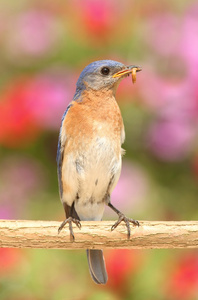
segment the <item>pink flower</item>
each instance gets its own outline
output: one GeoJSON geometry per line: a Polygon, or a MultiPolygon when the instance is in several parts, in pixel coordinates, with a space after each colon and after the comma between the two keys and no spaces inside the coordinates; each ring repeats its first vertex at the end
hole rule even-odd
{"type": "MultiPolygon", "coordinates": [[[[184,19],[182,23],[182,32],[180,46],[180,52],[183,58],[185,59],[188,72],[191,76],[191,77],[198,78],[198,54],[197,56],[198,50],[198,5],[195,1],[192,5],[187,12],[184,17],[184,19]]],[[[197,85],[197,80],[195,84],[197,85]]]]}
{"type": "Polygon", "coordinates": [[[172,55],[177,55],[178,48],[178,44],[180,37],[180,30],[179,30],[181,25],[178,18],[173,14],[168,12],[164,12],[164,13],[153,15],[152,13],[152,18],[149,20],[147,20],[146,32],[145,37],[148,44],[159,54],[163,56],[172,55]]]}
{"type": "Polygon", "coordinates": [[[163,76],[153,69],[149,69],[146,65],[144,70],[139,78],[140,86],[145,87],[138,90],[142,98],[142,102],[146,105],[148,109],[153,111],[158,114],[164,111],[181,111],[187,113],[193,113],[195,108],[195,99],[193,91],[194,87],[195,87],[189,79],[185,76],[181,78],[176,75],[172,77],[168,73],[167,76],[163,76]]]}
{"type": "Polygon", "coordinates": [[[8,26],[8,31],[5,43],[7,55],[13,59],[17,62],[16,58],[20,58],[20,62],[28,57],[40,57],[55,51],[59,45],[58,41],[60,40],[60,25],[53,15],[46,11],[33,9],[28,11],[28,10],[17,15],[11,19],[10,27],[8,26]]]}
{"type": "Polygon", "coordinates": [[[0,166],[0,218],[10,219],[12,218],[21,217],[23,212],[26,208],[31,198],[35,196],[45,184],[45,182],[42,169],[38,162],[29,158],[17,156],[8,156],[7,158],[1,161],[0,166]]]}
{"type": "MultiPolygon", "coordinates": [[[[123,212],[133,211],[134,217],[135,219],[135,214],[143,209],[143,207],[145,204],[145,200],[147,197],[149,186],[148,178],[141,167],[133,163],[127,162],[125,158],[123,165],[120,178],[115,188],[112,193],[111,200],[113,205],[123,212]]],[[[115,213],[108,209],[108,219],[110,215],[115,217],[115,213]]]]}
{"type": "Polygon", "coordinates": [[[189,4],[189,9],[180,17],[168,12],[164,12],[156,16],[152,14],[152,18],[148,23],[148,30],[149,34],[147,40],[149,44],[156,52],[155,59],[153,65],[156,63],[160,71],[164,69],[163,78],[160,73],[156,71],[145,72],[145,67],[142,76],[145,77],[142,84],[145,88],[140,90],[146,103],[154,104],[158,109],[162,103],[172,106],[175,96],[175,92],[177,92],[177,98],[182,100],[185,99],[185,102],[194,105],[194,109],[193,116],[198,115],[198,91],[197,87],[198,75],[198,7],[197,3],[189,4]],[[169,92],[169,103],[164,102],[168,100],[167,96],[169,92]]]}
{"type": "Polygon", "coordinates": [[[147,138],[148,146],[155,155],[159,158],[165,161],[176,161],[180,160],[184,158],[189,154],[192,147],[194,136],[194,130],[193,126],[184,120],[166,119],[168,120],[159,120],[152,124],[149,130],[147,138]]]}
{"type": "Polygon", "coordinates": [[[195,95],[195,85],[192,84],[188,77],[176,80],[162,77],[152,72],[143,75],[142,82],[143,80],[144,88],[139,90],[143,97],[143,100],[147,107],[155,113],[154,121],[151,121],[146,134],[146,143],[150,150],[159,158],[166,161],[173,161],[182,159],[188,155],[193,147],[193,143],[197,135],[197,129],[198,123],[197,119],[198,107],[195,95]]]}
{"type": "Polygon", "coordinates": [[[55,72],[54,73],[49,71],[48,74],[42,74],[32,79],[29,83],[25,88],[24,95],[26,104],[31,110],[32,117],[39,128],[45,129],[59,129],[61,123],[61,119],[64,112],[67,106],[72,99],[75,89],[75,84],[72,75],[67,76],[63,73],[55,72]]]}

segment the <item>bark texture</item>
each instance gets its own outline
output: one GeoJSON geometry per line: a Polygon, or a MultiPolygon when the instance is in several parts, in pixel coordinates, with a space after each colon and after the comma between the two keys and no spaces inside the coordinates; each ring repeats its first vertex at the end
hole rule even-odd
{"type": "Polygon", "coordinates": [[[121,223],[112,233],[111,227],[114,223],[113,221],[91,222],[81,222],[82,226],[80,230],[74,225],[75,242],[70,242],[70,237],[68,225],[58,234],[58,228],[61,222],[49,221],[36,221],[14,220],[0,220],[0,247],[19,248],[72,249],[87,249],[124,248],[132,249],[175,248],[198,248],[198,221],[162,222],[164,221],[140,221],[140,227],[135,227],[131,226],[131,237],[129,241],[127,237],[126,225],[121,223]]]}

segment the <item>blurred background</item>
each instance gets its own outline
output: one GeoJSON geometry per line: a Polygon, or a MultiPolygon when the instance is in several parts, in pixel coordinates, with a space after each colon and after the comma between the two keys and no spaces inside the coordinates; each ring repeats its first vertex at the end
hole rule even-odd
{"type": "MultiPolygon", "coordinates": [[[[120,180],[112,195],[113,204],[130,217],[141,220],[196,220],[198,216],[198,145],[197,141],[198,127],[198,2],[186,0],[161,1],[95,0],[54,1],[50,0],[22,0],[12,1],[0,0],[0,64],[1,68],[0,87],[0,219],[64,220],[64,212],[59,197],[56,170],[56,154],[58,135],[62,114],[74,95],[77,78],[84,67],[92,61],[102,59],[113,59],[124,63],[142,65],[143,71],[137,74],[137,82],[134,86],[129,77],[120,84],[117,94],[126,129],[125,156],[120,180]]],[[[198,300],[198,252],[194,250],[147,250],[143,251],[113,250],[105,251],[109,280],[107,286],[97,286],[90,280],[85,251],[6,249],[0,249],[0,300],[33,300],[96,299],[177,300],[198,300]]],[[[117,219],[116,215],[107,207],[104,219],[117,219]]]]}

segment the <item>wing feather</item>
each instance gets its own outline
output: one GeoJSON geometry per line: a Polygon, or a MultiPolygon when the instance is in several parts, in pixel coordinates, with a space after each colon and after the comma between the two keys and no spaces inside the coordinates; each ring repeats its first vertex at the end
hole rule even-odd
{"type": "Polygon", "coordinates": [[[63,122],[65,119],[69,109],[72,105],[71,103],[67,108],[63,115],[61,122],[60,132],[59,135],[57,151],[57,158],[56,156],[57,166],[58,181],[59,187],[59,193],[62,200],[63,189],[62,180],[62,167],[64,152],[65,145],[66,141],[66,137],[63,139],[61,139],[62,128],[63,122]]]}

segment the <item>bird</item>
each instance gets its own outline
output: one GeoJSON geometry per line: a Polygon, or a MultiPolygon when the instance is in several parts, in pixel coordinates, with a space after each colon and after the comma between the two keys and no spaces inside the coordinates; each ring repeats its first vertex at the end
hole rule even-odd
{"type": "MultiPolygon", "coordinates": [[[[57,167],[59,190],[60,198],[64,208],[66,218],[61,224],[58,230],[59,234],[66,224],[69,224],[70,238],[71,242],[75,241],[73,229],[73,222],[79,229],[81,226],[81,221],[101,221],[104,213],[105,205],[109,206],[113,211],[118,214],[118,220],[111,228],[113,231],[123,220],[127,228],[127,235],[130,239],[130,222],[135,226],[139,226],[139,222],[133,219],[128,218],[111,203],[111,194],[118,181],[121,172],[122,158],[124,151],[122,148],[125,138],[125,133],[123,121],[120,110],[115,98],[117,88],[121,80],[132,73],[134,78],[134,71],[141,71],[141,67],[133,65],[127,66],[122,63],[112,60],[98,60],[87,65],[81,73],[77,81],[75,95],[63,115],[59,135],[57,153],[57,167]]],[[[98,284],[106,284],[108,278],[102,249],[87,249],[87,255],[89,270],[93,281],[98,284]]]]}

